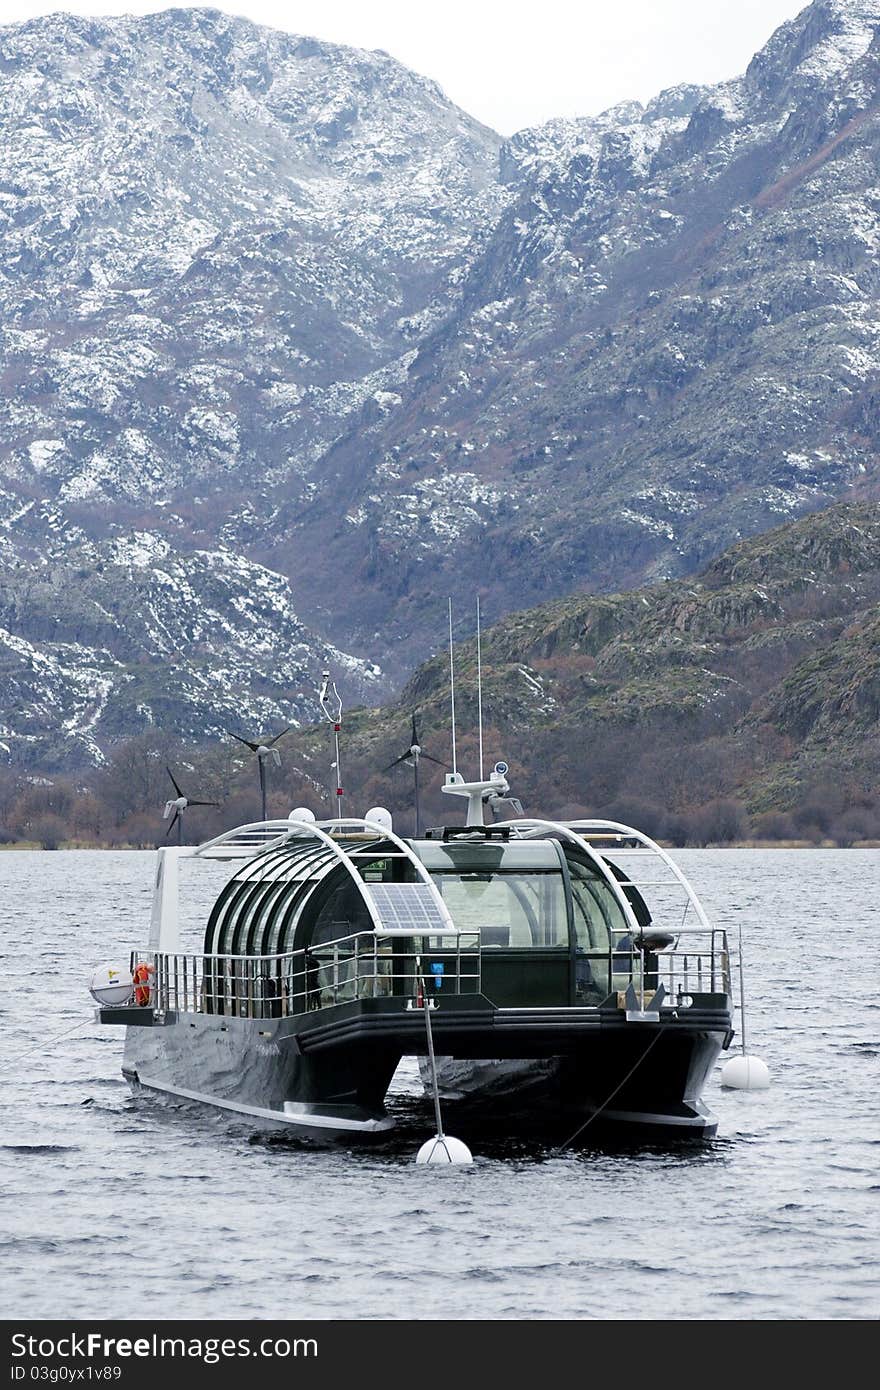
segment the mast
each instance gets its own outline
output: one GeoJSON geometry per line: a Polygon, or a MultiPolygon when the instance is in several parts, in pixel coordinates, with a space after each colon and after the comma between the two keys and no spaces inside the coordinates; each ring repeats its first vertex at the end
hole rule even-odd
{"type": "Polygon", "coordinates": [[[343,704],[335,682],[331,680],[330,671],[324,671],[322,677],[322,683],[319,693],[319,702],[325,718],[333,726],[335,760],[333,764],[335,771],[335,790],[337,815],[341,817],[344,794],[342,780],[340,749],[340,739],[343,704]]]}
{"type": "Polygon", "coordinates": [[[478,721],[479,755],[479,777],[482,782],[484,776],[483,731],[482,698],[481,640],[481,621],[480,598],[477,594],[476,603],[476,630],[477,666],[478,721]]]}
{"type": "Polygon", "coordinates": [[[452,600],[449,596],[448,603],[449,646],[450,678],[451,722],[452,758],[453,776],[457,775],[456,730],[455,707],[455,683],[453,637],[452,600]]]}

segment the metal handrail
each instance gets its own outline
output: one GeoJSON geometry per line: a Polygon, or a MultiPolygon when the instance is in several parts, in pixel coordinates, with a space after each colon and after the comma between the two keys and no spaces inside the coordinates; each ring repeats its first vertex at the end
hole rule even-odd
{"type": "MultiPolygon", "coordinates": [[[[141,963],[153,968],[146,1004],[159,1012],[210,1013],[252,1018],[278,1019],[355,1000],[396,996],[406,1003],[418,993],[419,960],[428,950],[442,956],[449,969],[437,987],[449,995],[481,992],[481,944],[478,930],[413,934],[409,950],[395,934],[361,931],[292,952],[266,956],[132,952],[132,973],[141,963]]],[[[608,961],[607,992],[622,991],[630,981],[643,991],[655,991],[663,984],[670,1006],[687,1007],[693,994],[732,993],[731,962],[726,930],[719,928],[689,928],[680,932],[687,940],[656,952],[612,943],[609,949],[583,952],[589,961],[608,961]]]]}
{"type": "Polygon", "coordinates": [[[132,975],[140,965],[146,965],[152,976],[149,985],[142,981],[138,987],[148,997],[142,1001],[158,1012],[215,1013],[254,1018],[279,1018],[358,999],[397,995],[405,998],[417,993],[418,960],[428,949],[443,956],[449,970],[434,987],[449,994],[479,992],[481,979],[479,931],[439,928],[432,931],[406,933],[413,946],[405,951],[399,933],[387,930],[358,932],[292,952],[262,956],[235,954],[170,954],[158,952],[131,952],[132,975]],[[438,938],[453,945],[426,946],[438,938]]]}
{"type": "MultiPolygon", "coordinates": [[[[673,945],[653,952],[632,947],[628,950],[617,945],[612,947],[611,957],[618,961],[629,958],[630,964],[629,973],[634,980],[638,973],[648,988],[657,988],[663,983],[672,1003],[678,995],[717,993],[732,994],[732,974],[730,953],[726,929],[717,927],[681,928],[673,945]],[[678,938],[683,936],[690,938],[680,947],[678,938]],[[704,939],[705,944],[700,944],[699,937],[704,939]]],[[[612,972],[616,976],[628,973],[617,969],[612,972]]],[[[594,957],[604,959],[604,953],[595,952],[594,957]]]]}

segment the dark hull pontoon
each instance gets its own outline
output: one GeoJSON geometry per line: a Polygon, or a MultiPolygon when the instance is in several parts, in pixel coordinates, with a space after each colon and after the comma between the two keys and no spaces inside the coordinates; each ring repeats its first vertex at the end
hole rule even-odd
{"type": "MultiPolygon", "coordinates": [[[[486,999],[469,1011],[442,1004],[432,1019],[435,1046],[447,1057],[478,1062],[486,1083],[441,1090],[444,1099],[458,1100],[465,1116],[470,1108],[546,1126],[550,1135],[600,1111],[601,1127],[639,1127],[647,1137],[712,1137],[717,1125],[700,1102],[700,1093],[726,1039],[729,1024],[717,1009],[694,1007],[700,1018],[641,1024],[637,1030],[615,1017],[618,1009],[572,1011],[537,1022],[525,1011],[496,1009],[486,999]],[[499,1083],[493,1068],[509,1058],[524,1061],[518,1083],[499,1083]]],[[[224,1026],[202,1015],[170,1014],[160,1026],[133,1029],[125,1051],[124,1073],[134,1084],[241,1113],[275,1128],[296,1129],[315,1138],[381,1134],[391,1126],[383,1102],[401,1057],[426,1055],[424,1022],[416,1011],[404,1024],[385,1002],[340,1005],[332,1022],[312,1025],[287,1018],[276,1022],[230,1019],[224,1026]]]]}
{"type": "Polygon", "coordinates": [[[314,824],[304,820],[248,826],[193,850],[161,850],[150,950],[132,956],[142,1002],[98,1011],[103,1022],[128,1025],[123,1070],[132,1083],[238,1114],[264,1126],[315,1138],[376,1138],[392,1128],[384,1100],[401,1057],[427,1057],[425,1009],[429,1009],[441,1092],[460,1108],[459,1127],[493,1116],[501,1123],[526,1122],[555,1140],[583,1125],[590,1136],[612,1129],[650,1138],[712,1137],[717,1125],[699,1099],[716,1059],[732,1038],[729,964],[725,934],[711,926],[692,890],[666,852],[632,828],[596,822],[567,825],[531,820],[439,831],[421,840],[402,840],[383,824],[352,820],[314,824]],[[185,861],[232,860],[233,873],[214,905],[199,950],[183,952],[178,932],[177,875],[185,861]]]}

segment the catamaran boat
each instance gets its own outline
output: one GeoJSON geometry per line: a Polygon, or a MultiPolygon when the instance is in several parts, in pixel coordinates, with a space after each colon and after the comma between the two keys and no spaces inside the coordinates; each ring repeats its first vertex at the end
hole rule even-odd
{"type": "Polygon", "coordinates": [[[524,817],[484,824],[484,808],[509,805],[505,763],[487,780],[469,783],[450,773],[442,791],[468,800],[465,824],[441,826],[409,839],[395,833],[388,811],[318,822],[306,811],[237,828],[198,846],[159,849],[149,945],[95,989],[100,1022],[126,1028],[123,1072],[133,1085],[230,1111],[262,1128],[282,1129],[303,1137],[350,1140],[384,1135],[395,1124],[385,1107],[389,1085],[402,1058],[432,1059],[434,1088],[462,1104],[461,1114],[504,1119],[526,1114],[554,1137],[578,1126],[591,1136],[610,1127],[641,1138],[710,1138],[718,1125],[700,1099],[707,1077],[732,1038],[730,961],[726,933],[711,924],[693,888],[667,852],[637,828],[605,821],[558,822],[524,817]],[[178,904],[181,875],[220,864],[226,881],[197,929],[185,928],[178,904]]]}

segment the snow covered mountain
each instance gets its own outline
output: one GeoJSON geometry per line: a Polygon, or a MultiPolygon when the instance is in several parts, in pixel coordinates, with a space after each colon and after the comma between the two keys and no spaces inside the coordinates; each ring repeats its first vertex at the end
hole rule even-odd
{"type": "Polygon", "coordinates": [[[288,582],[225,546],[182,553],[151,532],[134,532],[98,544],[84,539],[34,565],[0,569],[0,678],[5,704],[4,732],[11,737],[16,759],[54,767],[102,761],[107,743],[154,724],[194,741],[248,728],[255,733],[315,718],[315,691],[322,669],[331,668],[343,678],[347,690],[366,696],[382,683],[380,668],[339,651],[304,627],[296,615],[288,582]]]}
{"type": "MultiPolygon", "coordinates": [[[[0,568],[5,634],[0,633],[4,728],[29,735],[24,752],[53,761],[59,751],[54,726],[70,733],[69,755],[93,756],[101,740],[173,711],[184,727],[208,729],[238,700],[249,722],[299,716],[303,701],[290,703],[286,689],[307,683],[333,653],[328,639],[309,634],[296,617],[285,579],[239,557],[271,536],[278,495],[293,504],[315,494],[310,468],[365,402],[378,416],[392,407],[418,341],[447,311],[504,198],[497,179],[498,138],[449,104],[436,86],[387,57],[282,34],[208,10],[170,11],[140,19],[88,20],[59,15],[0,29],[0,369],[5,389],[0,421],[0,568]],[[216,678],[174,675],[181,700],[122,697],[137,685],[117,672],[119,641],[153,664],[168,656],[159,633],[173,630],[184,662],[203,628],[216,678]],[[118,601],[104,653],[80,642],[79,626],[102,632],[107,574],[118,601]],[[253,648],[243,637],[242,614],[262,607],[263,631],[253,648]],[[53,593],[65,598],[52,622],[45,607],[53,593]],[[220,603],[217,623],[197,616],[220,603]],[[106,580],[91,582],[100,561],[106,580]]],[[[377,682],[372,663],[344,658],[349,695],[364,696],[377,682]]]]}
{"type": "Polygon", "coordinates": [[[450,290],[499,204],[495,174],[498,140],[448,104],[434,84],[412,75],[391,59],[288,36],[210,11],[172,11],[144,18],[92,21],[58,15],[0,31],[0,127],[3,131],[2,238],[4,361],[16,389],[3,428],[7,476],[21,483],[37,480],[63,503],[166,504],[177,495],[222,494],[219,511],[272,480],[295,482],[338,431],[346,414],[369,398],[381,408],[427,324],[448,311],[450,290]]]}
{"type": "Polygon", "coordinates": [[[846,495],[876,491],[879,351],[878,0],[817,0],[775,34],[741,78],[709,88],[683,87],[588,120],[553,122],[503,143],[390,57],[285,35],[205,9],[96,21],[60,15],[0,29],[0,373],[0,738],[20,730],[22,757],[47,766],[95,758],[106,741],[165,719],[196,735],[226,724],[234,708],[249,722],[308,717],[315,675],[325,663],[345,672],[349,696],[379,696],[438,644],[447,592],[463,601],[481,589],[487,618],[579,589],[606,589],[692,572],[735,540],[846,495]]]}
{"type": "Polygon", "coordinates": [[[857,490],[867,496],[877,487],[880,199],[878,91],[879,0],[818,0],[775,34],[742,77],[712,88],[676,88],[648,104],[619,106],[595,120],[559,121],[515,136],[501,150],[500,169],[512,198],[468,276],[460,303],[419,348],[398,408],[380,420],[365,418],[318,465],[319,492],[309,508],[284,511],[275,554],[282,565],[289,546],[334,546],[355,582],[337,610],[345,640],[356,642],[380,624],[429,650],[439,628],[438,595],[483,593],[486,611],[493,615],[578,589],[611,589],[691,572],[736,540],[857,490]]]}

